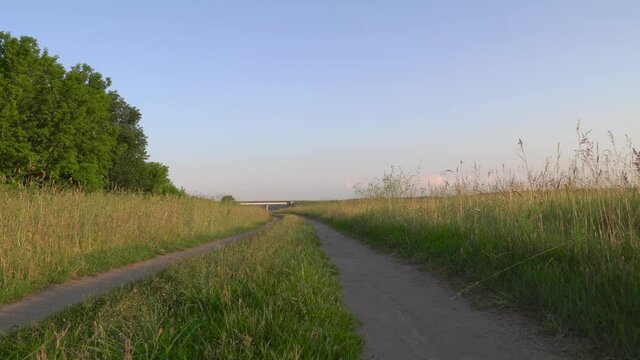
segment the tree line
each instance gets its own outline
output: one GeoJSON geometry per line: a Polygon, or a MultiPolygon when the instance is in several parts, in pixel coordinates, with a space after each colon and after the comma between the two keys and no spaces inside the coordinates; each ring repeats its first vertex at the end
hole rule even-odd
{"type": "Polygon", "coordinates": [[[159,194],[180,193],[168,178],[168,167],[160,163],[148,161],[147,138],[140,125],[141,113],[137,108],[129,104],[115,90],[110,90],[111,80],[85,64],[79,64],[67,69],[58,62],[58,57],[39,47],[35,38],[24,36],[17,38],[6,32],[0,32],[0,182],[16,184],[69,186],[80,187],[89,191],[102,189],[140,191],[159,194]]]}

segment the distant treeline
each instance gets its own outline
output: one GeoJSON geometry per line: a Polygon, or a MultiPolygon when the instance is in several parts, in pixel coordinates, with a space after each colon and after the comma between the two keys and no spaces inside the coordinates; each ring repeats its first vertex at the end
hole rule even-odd
{"type": "Polygon", "coordinates": [[[0,182],[18,184],[41,184],[80,187],[87,190],[126,190],[165,194],[181,192],[168,179],[168,167],[160,163],[147,161],[147,138],[139,124],[142,115],[139,110],[125,101],[116,91],[110,90],[111,80],[92,69],[89,65],[79,64],[67,70],[58,60],[57,56],[50,55],[46,49],[41,50],[35,38],[23,36],[17,39],[6,32],[0,32],[0,182]]]}

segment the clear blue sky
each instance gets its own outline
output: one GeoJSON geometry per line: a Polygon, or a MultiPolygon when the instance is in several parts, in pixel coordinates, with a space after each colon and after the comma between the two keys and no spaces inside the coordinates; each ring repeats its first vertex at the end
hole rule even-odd
{"type": "Polygon", "coordinates": [[[210,194],[230,193],[241,199],[326,199],[352,196],[348,185],[380,175],[393,164],[412,170],[421,161],[424,175],[437,174],[461,161],[478,163],[484,168],[519,165],[514,147],[521,137],[535,161],[554,153],[557,141],[569,150],[575,142],[574,129],[578,118],[601,139],[609,129],[621,138],[626,134],[640,142],[640,1],[448,1],[241,1],[55,1],[3,0],[0,10],[0,30],[35,37],[67,66],[84,61],[113,79],[113,87],[143,112],[143,126],[148,136],[151,159],[168,164],[173,182],[193,193],[210,194]]]}

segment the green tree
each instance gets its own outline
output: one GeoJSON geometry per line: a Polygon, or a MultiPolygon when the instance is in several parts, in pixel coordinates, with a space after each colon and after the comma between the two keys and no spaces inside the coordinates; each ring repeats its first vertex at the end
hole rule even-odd
{"type": "Polygon", "coordinates": [[[145,165],[145,180],[143,190],[150,193],[167,195],[168,194],[180,194],[183,192],[176,188],[169,179],[168,174],[168,166],[155,162],[147,162],[145,165]]]}
{"type": "Polygon", "coordinates": [[[74,134],[70,142],[68,137],[58,139],[55,147],[64,146],[64,150],[59,152],[65,155],[65,168],[60,173],[62,179],[72,181],[91,190],[105,188],[107,181],[107,174],[112,165],[113,155],[117,142],[118,128],[112,124],[110,112],[111,100],[106,90],[110,85],[110,79],[104,79],[88,65],[83,64],[74,66],[65,76],[66,91],[61,109],[67,116],[63,126],[69,130],[65,134],[74,134]]]}
{"type": "Polygon", "coordinates": [[[235,198],[231,195],[224,195],[220,200],[222,204],[229,205],[237,204],[235,198]]]}
{"type": "Polygon", "coordinates": [[[91,190],[104,187],[106,174],[111,165],[113,149],[116,143],[117,129],[110,122],[109,107],[110,101],[106,91],[111,82],[87,65],[78,65],[67,71],[57,61],[57,57],[50,56],[46,50],[40,50],[36,40],[29,37],[14,38],[8,33],[0,31],[0,175],[13,182],[27,183],[49,181],[79,185],[91,190]]]}
{"type": "Polygon", "coordinates": [[[148,156],[146,150],[147,138],[139,124],[142,115],[138,109],[130,105],[116,92],[112,92],[111,114],[112,123],[119,129],[113,163],[108,175],[110,189],[120,189],[140,191],[156,194],[177,194],[182,193],[172,183],[168,176],[168,166],[155,162],[147,162],[148,156]]]}
{"type": "Polygon", "coordinates": [[[111,115],[112,123],[119,128],[117,140],[117,145],[114,151],[114,157],[113,164],[108,174],[109,188],[116,189],[144,190],[147,179],[146,173],[149,168],[145,162],[148,157],[146,150],[147,142],[147,138],[139,124],[141,117],[140,111],[136,108],[130,105],[116,92],[112,92],[111,115]]]}
{"type": "Polygon", "coordinates": [[[41,52],[35,39],[27,37],[15,38],[8,33],[0,32],[0,173],[3,177],[20,182],[35,178],[44,179],[50,174],[45,165],[46,151],[49,147],[51,128],[57,117],[58,99],[55,95],[61,91],[65,68],[58,64],[56,57],[50,57],[46,51],[41,52]]]}
{"type": "Polygon", "coordinates": [[[34,38],[24,36],[17,39],[6,32],[0,32],[0,181],[15,183],[52,183],[79,186],[87,190],[114,189],[141,191],[160,194],[181,193],[168,179],[168,167],[159,163],[147,162],[148,156],[146,152],[147,139],[140,125],[141,114],[138,109],[130,105],[115,91],[110,91],[111,81],[85,64],[79,64],[67,70],[59,63],[57,56],[50,56],[47,50],[41,50],[34,38]]]}

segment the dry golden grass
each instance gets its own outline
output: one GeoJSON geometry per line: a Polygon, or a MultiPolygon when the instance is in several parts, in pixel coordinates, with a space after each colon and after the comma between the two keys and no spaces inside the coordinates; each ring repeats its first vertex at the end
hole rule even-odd
{"type": "Polygon", "coordinates": [[[19,298],[50,283],[59,282],[85,275],[100,272],[121,265],[152,257],[157,254],[175,250],[251,228],[268,221],[269,215],[263,209],[222,204],[207,199],[185,196],[149,196],[138,194],[128,194],[84,193],[79,191],[35,190],[9,190],[0,188],[0,292],[0,304],[19,298]]]}

